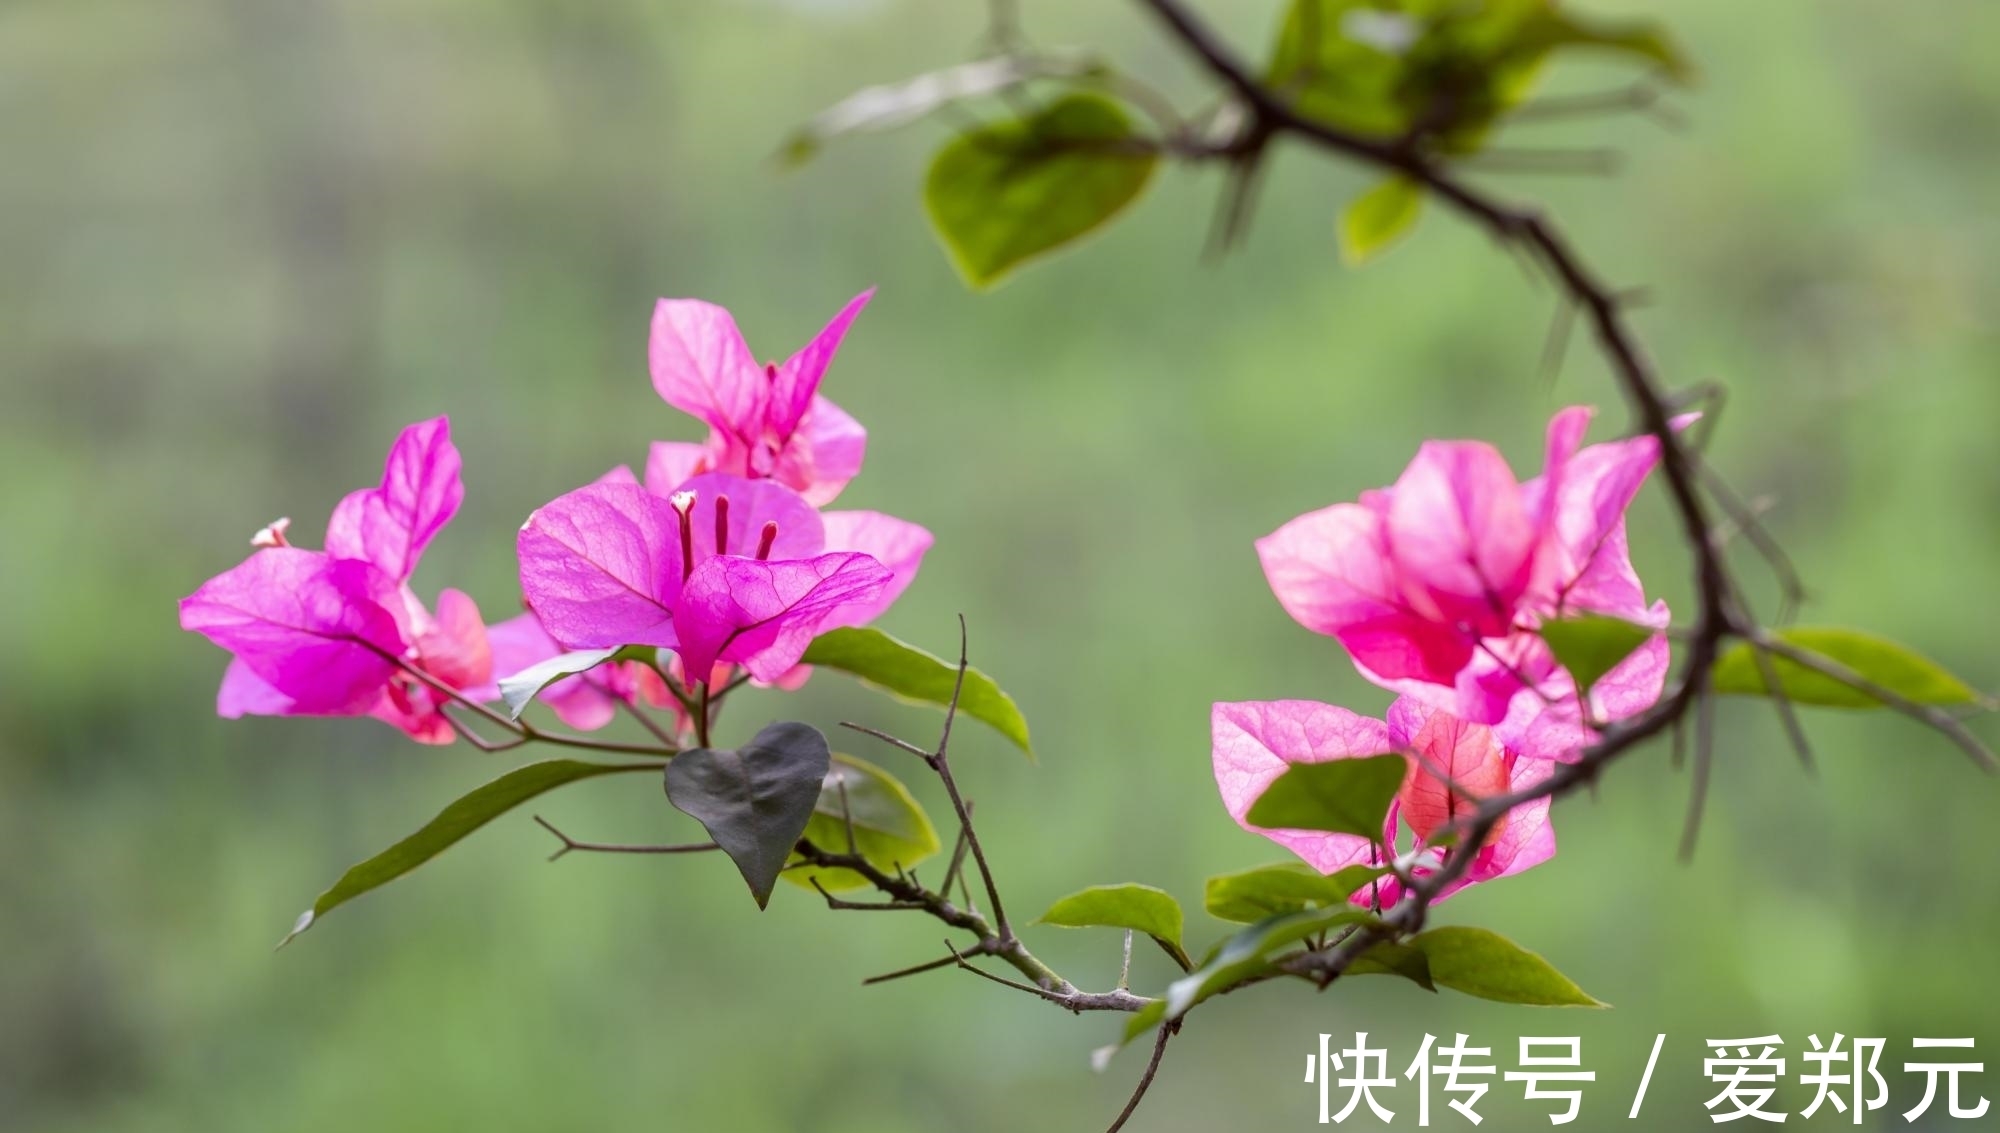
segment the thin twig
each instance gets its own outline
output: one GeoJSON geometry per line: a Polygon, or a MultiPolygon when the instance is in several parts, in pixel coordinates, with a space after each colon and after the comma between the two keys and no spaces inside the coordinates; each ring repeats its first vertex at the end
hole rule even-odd
{"type": "Polygon", "coordinates": [[[958,962],[958,957],[950,954],[942,958],[864,979],[861,983],[866,987],[951,966],[958,962]]]}
{"type": "Polygon", "coordinates": [[[824,888],[817,877],[809,878],[809,883],[825,900],[830,909],[865,911],[891,911],[924,910],[927,906],[920,901],[858,902],[849,901],[835,897],[824,888]]]}
{"type": "Polygon", "coordinates": [[[722,849],[716,842],[662,845],[642,844],[619,844],[592,842],[574,839],[538,814],[530,817],[563,844],[547,859],[552,862],[574,851],[604,853],[648,855],[699,853],[722,849]]]}
{"type": "Polygon", "coordinates": [[[840,721],[840,726],[871,737],[891,745],[928,762],[932,756],[932,752],[887,733],[861,724],[849,721],[840,721]]]}
{"type": "Polygon", "coordinates": [[[928,760],[939,777],[953,806],[976,866],[981,876],[1001,940],[1012,940],[1014,934],[1005,912],[994,877],[971,819],[970,811],[953,778],[948,761],[948,744],[961,696],[968,663],[967,631],[964,616],[960,613],[961,649],[952,696],[946,710],[944,722],[936,752],[928,760]]]}
{"type": "Polygon", "coordinates": [[[1180,1026],[1180,1021],[1176,1020],[1159,1026],[1151,1056],[1133,1092],[1125,1106],[1107,1129],[1107,1133],[1118,1133],[1136,1110],[1152,1085],[1169,1042],[1180,1026]]]}

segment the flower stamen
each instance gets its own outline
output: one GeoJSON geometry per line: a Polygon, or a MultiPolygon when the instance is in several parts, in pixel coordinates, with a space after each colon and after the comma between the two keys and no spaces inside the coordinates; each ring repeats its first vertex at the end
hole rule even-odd
{"type": "Polygon", "coordinates": [[[768,521],[763,527],[756,555],[757,561],[767,561],[778,533],[778,524],[774,521],[768,521]]]}
{"type": "Polygon", "coordinates": [[[682,581],[686,582],[694,567],[694,551],[692,541],[692,530],[691,513],[696,500],[696,493],[692,491],[679,491],[669,497],[669,503],[677,514],[682,558],[683,576],[682,581]]]}

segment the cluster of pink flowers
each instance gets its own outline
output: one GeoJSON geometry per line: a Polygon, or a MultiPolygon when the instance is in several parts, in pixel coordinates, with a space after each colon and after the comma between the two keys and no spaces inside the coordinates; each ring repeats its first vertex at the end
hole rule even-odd
{"type": "MultiPolygon", "coordinates": [[[[1659,632],[1580,695],[1537,629],[1549,620],[1590,612],[1664,631],[1669,621],[1665,603],[1648,603],[1627,551],[1623,514],[1659,455],[1655,438],[1643,437],[1581,447],[1591,411],[1573,406],[1550,421],[1543,475],[1522,483],[1492,446],[1469,441],[1427,442],[1393,486],[1296,518],[1256,544],[1268,580],[1282,607],[1303,626],[1341,642],[1364,677],[1400,695],[1381,721],[1309,701],[1217,703],[1212,710],[1213,767],[1226,807],[1238,822],[1285,846],[1323,873],[1351,865],[1400,865],[1404,876],[1422,878],[1453,852],[1476,855],[1442,896],[1466,885],[1519,872],[1548,859],[1556,848],[1545,799],[1512,809],[1479,847],[1435,849],[1425,843],[1491,798],[1528,788],[1588,747],[1603,725],[1640,713],[1661,697],[1668,664],[1667,637],[1659,632]],[[1403,752],[1410,766],[1379,838],[1299,830],[1258,830],[1245,820],[1255,800],[1292,764],[1403,752]]],[[[1395,901],[1400,884],[1390,877],[1355,900],[1395,901]]]]}
{"type": "MultiPolygon", "coordinates": [[[[854,298],[811,342],[783,363],[758,364],[726,309],[695,300],[660,300],[653,318],[648,357],[654,386],[666,401],[709,426],[705,443],[655,442],[642,480],[623,466],[533,512],[517,538],[524,615],[487,627],[469,596],[446,589],[431,614],[408,586],[422,550],[451,519],[463,498],[459,457],[444,417],[410,425],[393,443],[381,485],[352,493],[334,510],[322,552],[293,547],[283,519],[256,534],[253,555],[182,600],[181,623],[234,654],[217,701],[221,715],[374,715],[427,743],[450,742],[456,731],[443,709],[453,693],[475,702],[497,699],[496,680],[569,650],[645,644],[672,651],[669,673],[689,686],[720,687],[740,668],[757,682],[795,686],[808,676],[800,658],[816,633],[876,618],[908,587],[932,541],[923,527],[872,511],[822,511],[861,469],[867,433],[817,389],[846,332],[873,292],[854,298]]],[[[557,681],[541,695],[567,724],[588,730],[607,724],[620,702],[677,705],[657,669],[625,661],[557,681]]]]}

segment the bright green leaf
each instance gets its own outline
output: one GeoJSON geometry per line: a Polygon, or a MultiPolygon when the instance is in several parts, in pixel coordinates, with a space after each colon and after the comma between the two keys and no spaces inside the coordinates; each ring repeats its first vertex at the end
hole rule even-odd
{"type": "MultiPolygon", "coordinates": [[[[1982,698],[1972,688],[1934,662],[1901,645],[1861,631],[1832,627],[1796,627],[1775,632],[1777,637],[1793,647],[1819,655],[1846,668],[1870,682],[1917,704],[1944,706],[1978,703],[1982,698]]],[[[1825,675],[1774,654],[1767,658],[1786,697],[1795,703],[1830,707],[1873,708],[1882,706],[1876,698],[1825,675]]],[[[1768,689],[1756,657],[1748,643],[1736,643],[1721,655],[1712,672],[1713,687],[1716,692],[1743,695],[1768,695],[1768,689]]]]}
{"type": "Polygon", "coordinates": [[[379,854],[351,868],[302,915],[279,947],[307,930],[332,909],[410,872],[501,814],[527,800],[569,783],[601,775],[639,771],[658,772],[660,763],[601,764],[569,760],[549,760],[514,769],[454,801],[418,831],[379,854]]]}
{"type": "MultiPolygon", "coordinates": [[[[847,832],[851,818],[855,851],[886,874],[913,867],[940,851],[939,839],[928,816],[903,784],[880,767],[852,756],[835,753],[803,837],[833,854],[847,852],[847,832]]],[[[870,882],[850,869],[802,867],[795,858],[781,876],[804,887],[816,883],[831,892],[866,887],[870,882]]]]}
{"type": "Polygon", "coordinates": [[[1587,994],[1543,958],[1490,931],[1466,926],[1450,926],[1421,933],[1409,940],[1409,946],[1422,952],[1428,964],[1429,975],[1436,984],[1486,999],[1527,1005],[1602,1007],[1606,1005],[1587,994]]]}
{"type": "Polygon", "coordinates": [[[1376,257],[1408,232],[1420,215],[1424,192],[1416,182],[1399,176],[1381,182],[1350,203],[1342,214],[1340,222],[1340,240],[1344,261],[1353,266],[1360,266],[1376,257]]]}
{"type": "MultiPolygon", "coordinates": [[[[825,633],[814,640],[804,656],[803,663],[841,670],[906,700],[943,707],[950,703],[958,667],[873,628],[840,628],[825,633]]],[[[992,679],[976,669],[967,668],[958,711],[991,726],[1033,758],[1028,726],[1015,703],[992,679]]]]}
{"type": "Polygon", "coordinates": [[[1538,631],[1559,663],[1570,672],[1580,692],[1586,694],[1597,682],[1655,635],[1655,630],[1620,619],[1597,614],[1581,615],[1544,622],[1538,631]]]}
{"type": "Polygon", "coordinates": [[[775,882],[815,811],[831,762],[825,736],[804,723],[782,722],[766,726],[748,743],[734,750],[699,748],[678,753],[666,766],[665,781],[668,799],[675,807],[697,819],[738,868],[760,908],[766,907],[775,882]]]}
{"type": "Polygon", "coordinates": [[[1132,883],[1091,887],[1056,901],[1040,919],[1040,923],[1066,927],[1110,927],[1130,929],[1151,936],[1185,970],[1193,966],[1182,946],[1183,914],[1179,904],[1171,895],[1155,887],[1132,883]]]}
{"type": "Polygon", "coordinates": [[[1344,973],[1349,976],[1376,974],[1401,976],[1432,992],[1436,990],[1426,955],[1420,949],[1392,941],[1383,941],[1373,946],[1350,962],[1344,973]]]}
{"type": "Polygon", "coordinates": [[[1209,878],[1205,886],[1204,907],[1209,914],[1225,921],[1248,924],[1309,909],[1343,905],[1351,895],[1387,871],[1368,866],[1349,866],[1328,877],[1300,862],[1287,862],[1209,878]]]}
{"type": "Polygon", "coordinates": [[[973,288],[991,287],[1025,261],[1078,240],[1119,213],[1144,190],[1157,164],[1157,155],[1134,146],[1139,142],[1124,111],[1112,100],[1097,94],[1072,92],[1028,117],[995,122],[953,139],[934,158],[925,186],[925,204],[932,222],[962,276],[973,288]]]}
{"type": "Polygon", "coordinates": [[[1310,938],[1334,928],[1373,921],[1374,914],[1351,906],[1307,911],[1271,918],[1234,934],[1202,967],[1169,985],[1165,998],[1164,1019],[1179,1018],[1196,1004],[1251,977],[1270,972],[1273,957],[1310,938]]]}
{"type": "Polygon", "coordinates": [[[1405,776],[1408,764],[1402,755],[1388,754],[1368,757],[1340,759],[1294,765],[1278,777],[1252,805],[1245,817],[1250,824],[1267,829],[1298,829],[1350,834],[1380,838],[1387,810],[1405,776]]]}

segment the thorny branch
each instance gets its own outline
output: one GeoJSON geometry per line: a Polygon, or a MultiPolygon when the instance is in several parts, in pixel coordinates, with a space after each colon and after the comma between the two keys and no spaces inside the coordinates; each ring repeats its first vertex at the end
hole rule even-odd
{"type": "MultiPolygon", "coordinates": [[[[1602,727],[1596,742],[1534,786],[1483,800],[1449,829],[1459,847],[1480,847],[1510,810],[1535,800],[1559,798],[1596,782],[1603,767],[1669,729],[1678,741],[1691,715],[1696,735],[1694,782],[1684,850],[1691,849],[1713,760],[1713,672],[1725,644],[1745,641],[1775,698],[1789,740],[1810,768],[1810,747],[1774,672],[1777,657],[1841,682],[1944,734],[1990,771],[1996,760],[1955,716],[1911,702],[1816,654],[1796,649],[1764,629],[1750,612],[1724,552],[1731,529],[1744,533],[1777,573],[1789,608],[1799,588],[1789,562],[1676,426],[1686,400],[1664,389],[1626,317],[1635,293],[1606,284],[1587,266],[1555,223],[1538,210],[1489,195],[1425,149],[1419,136],[1381,140],[1342,129],[1302,114],[1284,92],[1265,86],[1181,0],[1137,0],[1224,88],[1230,99],[1217,113],[1186,119],[1159,113],[1165,136],[1124,142],[1188,161],[1226,160],[1236,173],[1220,234],[1224,239],[1241,225],[1244,200],[1265,149],[1282,137],[1409,179],[1446,203],[1557,286],[1561,314],[1551,340],[1565,343],[1572,320],[1587,325],[1634,415],[1637,431],[1657,441],[1663,480],[1692,560],[1695,607],[1690,628],[1675,635],[1685,646],[1684,663],[1669,690],[1644,713],[1602,727]]],[[[937,892],[875,868],[859,856],[834,854],[802,841],[798,852],[811,865],[852,869],[889,898],[883,908],[920,910],[977,938],[969,948],[948,946],[949,956],[868,980],[879,982],[955,965],[1072,1009],[1135,1011],[1153,1002],[1119,989],[1095,995],[1079,992],[1027,952],[1007,922],[989,863],[948,765],[946,751],[957,694],[935,752],[860,725],[846,725],[921,758],[941,778],[961,827],[951,867],[937,892]],[[950,902],[948,893],[968,850],[984,885],[994,919],[950,902]],[[1030,981],[1025,983],[988,973],[970,963],[981,954],[1001,959],[1030,981]]],[[[1406,879],[1406,893],[1391,910],[1333,941],[1316,941],[1248,984],[1281,975],[1305,977],[1325,988],[1370,948],[1422,930],[1432,900],[1462,875],[1476,855],[1468,851],[1448,853],[1435,873],[1406,879]]],[[[1657,88],[1644,84],[1625,92],[1548,107],[1547,117],[1622,108],[1659,113],[1657,88]]],[[[1169,1040],[1183,1024],[1179,1017],[1162,1022],[1150,1062],[1113,1130],[1121,1128],[1146,1094],[1169,1040]]],[[[1010,51],[1023,52],[1009,5],[994,26],[1009,28],[1010,51]]],[[[960,678],[965,670],[962,619],[960,678]]]]}
{"type": "MultiPolygon", "coordinates": [[[[1601,769],[1642,742],[1679,725],[1691,711],[1697,716],[1696,791],[1690,826],[1691,839],[1712,753],[1711,673],[1726,641],[1738,639],[1873,696],[1892,709],[1944,733],[1988,771],[1996,764],[1992,755],[1953,715],[1903,699],[1819,655],[1796,649],[1762,629],[1734,597],[1737,593],[1701,484],[1704,474],[1698,455],[1677,433],[1675,400],[1662,388],[1625,317],[1625,299],[1592,274],[1554,223],[1534,209],[1503,203],[1470,186],[1412,144],[1367,138],[1304,116],[1279,94],[1261,85],[1218,38],[1178,0],[1139,0],[1211,73],[1241,99],[1251,119],[1245,135],[1274,138],[1288,135],[1329,152],[1409,177],[1506,245],[1525,248],[1562,290],[1566,303],[1587,321],[1644,433],[1659,442],[1663,477],[1693,558],[1696,607],[1684,666],[1672,688],[1648,711],[1603,729],[1597,742],[1535,786],[1485,800],[1455,827],[1459,846],[1479,847],[1509,810],[1530,801],[1563,796],[1595,781],[1601,769]]],[[[1377,924],[1365,926],[1331,948],[1301,953],[1285,963],[1286,971],[1328,983],[1375,944],[1421,930],[1431,901],[1469,867],[1474,854],[1449,854],[1440,869],[1419,881],[1377,924]]],[[[1803,736],[1788,718],[1787,731],[1798,744],[1803,736]]]]}

